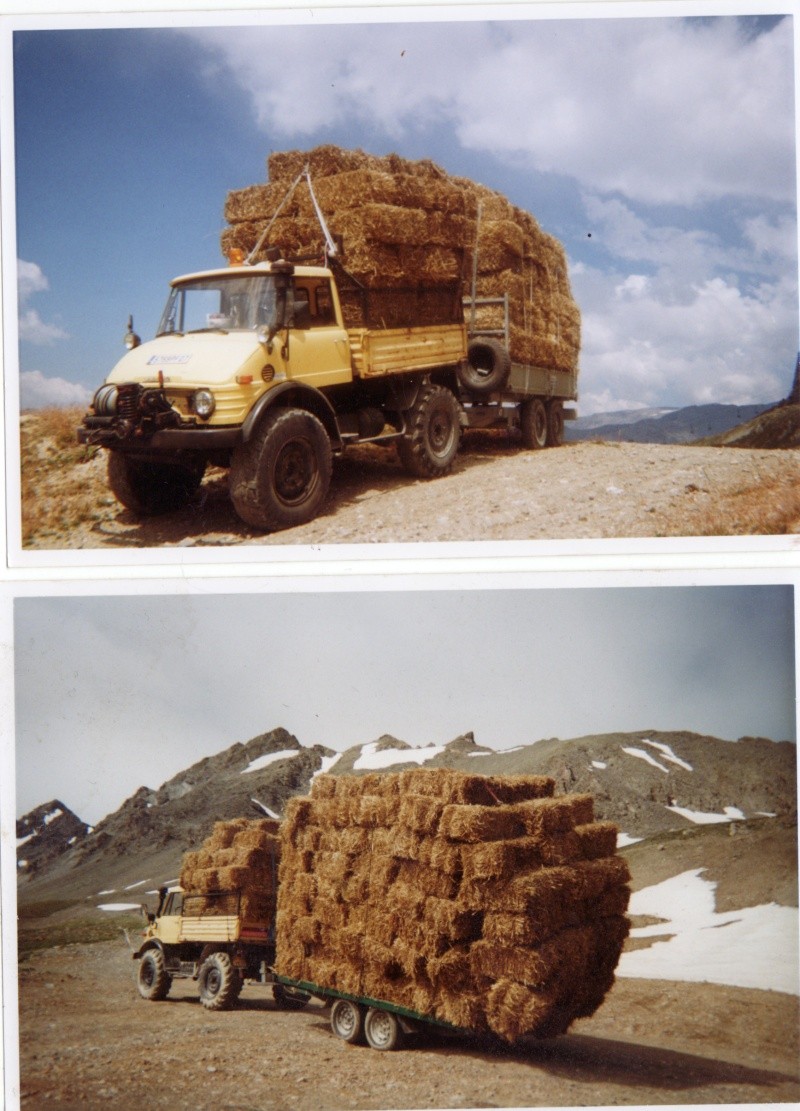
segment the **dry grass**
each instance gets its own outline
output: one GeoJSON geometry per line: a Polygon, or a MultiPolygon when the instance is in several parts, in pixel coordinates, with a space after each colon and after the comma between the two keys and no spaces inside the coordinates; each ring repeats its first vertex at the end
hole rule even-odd
{"type": "Polygon", "coordinates": [[[116,504],[112,495],[96,485],[94,479],[100,462],[98,448],[88,448],[77,444],[77,431],[85,411],[80,408],[50,408],[31,413],[23,413],[20,420],[20,436],[22,523],[22,541],[24,546],[62,536],[68,530],[105,517],[104,507],[116,504]]]}

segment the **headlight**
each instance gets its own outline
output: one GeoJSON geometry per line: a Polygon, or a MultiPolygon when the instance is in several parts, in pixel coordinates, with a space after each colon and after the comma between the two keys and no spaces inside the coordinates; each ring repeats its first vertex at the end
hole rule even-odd
{"type": "Polygon", "coordinates": [[[206,388],[195,391],[192,397],[192,406],[195,413],[203,419],[208,419],[213,413],[215,409],[215,399],[212,392],[206,388]]]}
{"type": "Polygon", "coordinates": [[[95,413],[99,416],[111,416],[117,413],[118,390],[116,385],[109,385],[107,384],[100,387],[95,394],[92,404],[95,413]]]}

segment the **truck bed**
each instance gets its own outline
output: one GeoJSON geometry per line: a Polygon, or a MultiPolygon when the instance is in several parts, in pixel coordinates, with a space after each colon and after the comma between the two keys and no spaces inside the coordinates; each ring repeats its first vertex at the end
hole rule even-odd
{"type": "Polygon", "coordinates": [[[442,325],[388,329],[349,329],[348,334],[350,344],[353,373],[356,377],[367,378],[414,371],[422,371],[444,366],[454,366],[466,357],[466,327],[462,324],[442,325]]]}

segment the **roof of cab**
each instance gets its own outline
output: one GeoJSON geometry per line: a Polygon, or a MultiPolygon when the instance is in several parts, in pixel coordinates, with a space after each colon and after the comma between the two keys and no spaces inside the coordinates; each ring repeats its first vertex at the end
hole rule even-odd
{"type": "MultiPolygon", "coordinates": [[[[252,276],[271,273],[272,265],[266,262],[251,265],[229,266],[200,271],[181,275],[171,280],[171,286],[198,279],[239,276],[252,276]]],[[[298,265],[294,266],[294,274],[299,277],[329,277],[331,272],[328,268],[321,266],[298,265]]]]}

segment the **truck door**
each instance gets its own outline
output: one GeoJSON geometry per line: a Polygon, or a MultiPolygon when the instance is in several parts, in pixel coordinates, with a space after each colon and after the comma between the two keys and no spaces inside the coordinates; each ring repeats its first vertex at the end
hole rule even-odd
{"type": "Polygon", "coordinates": [[[294,324],[290,333],[288,377],[309,383],[317,388],[352,381],[352,375],[349,344],[347,332],[336,320],[329,279],[320,278],[295,278],[292,289],[294,300],[294,324]]]}

